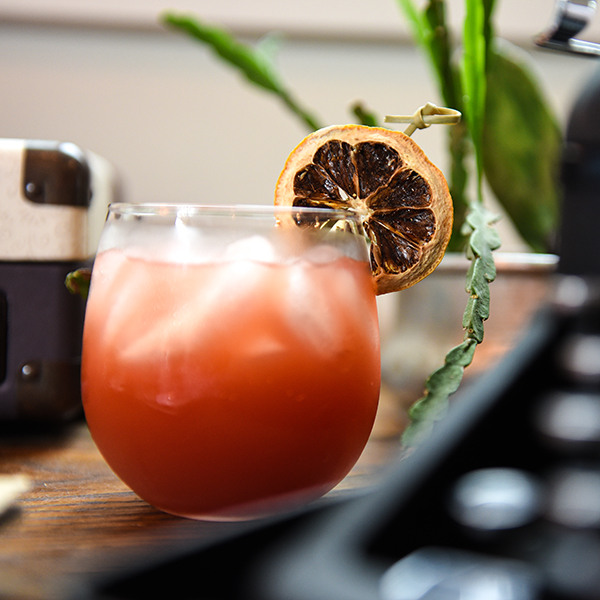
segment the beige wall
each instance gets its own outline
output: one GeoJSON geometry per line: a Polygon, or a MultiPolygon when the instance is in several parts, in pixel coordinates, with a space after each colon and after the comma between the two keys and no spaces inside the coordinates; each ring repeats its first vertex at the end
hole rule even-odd
{"type": "MultiPolygon", "coordinates": [[[[213,58],[205,48],[154,25],[156,14],[169,3],[111,2],[58,3],[66,10],[44,14],[40,7],[52,5],[38,0],[4,0],[0,5],[0,137],[46,138],[72,141],[109,159],[121,171],[126,200],[217,203],[271,203],[274,184],[289,152],[307,132],[273,98],[250,87],[213,58]],[[77,14],[75,6],[114,8],[115,21],[107,28],[108,14],[77,14]]],[[[197,14],[215,13],[212,17],[251,33],[277,25],[293,34],[282,45],[278,63],[287,82],[307,105],[314,108],[324,124],[349,121],[348,104],[360,98],[380,114],[410,113],[427,101],[439,102],[428,68],[406,35],[406,27],[391,0],[349,3],[358,10],[341,19],[336,30],[333,7],[340,11],[340,0],[312,0],[304,4],[304,21],[292,9],[303,3],[256,1],[258,13],[251,11],[252,2],[223,4],[220,14],[213,1],[179,3],[184,8],[196,8],[197,14]],[[378,18],[369,20],[358,9],[379,5],[378,18]],[[326,29],[318,6],[330,7],[326,29]]],[[[594,60],[536,50],[530,38],[548,23],[553,2],[499,0],[499,28],[528,54],[554,107],[563,123],[579,90],[599,64],[594,60]],[[521,5],[526,5],[528,14],[522,19],[521,5]]],[[[416,132],[413,137],[443,169],[446,164],[443,129],[416,132]]],[[[585,38],[593,39],[600,24],[598,20],[585,38]]]]}

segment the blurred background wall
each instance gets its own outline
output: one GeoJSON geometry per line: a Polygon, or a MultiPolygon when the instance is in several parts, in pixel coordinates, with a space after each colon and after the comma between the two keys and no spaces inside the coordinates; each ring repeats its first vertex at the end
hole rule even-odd
{"type": "MultiPolygon", "coordinates": [[[[273,97],[247,85],[204,47],[159,25],[159,16],[166,8],[190,13],[228,28],[252,42],[271,30],[283,33],[278,63],[286,83],[306,106],[314,110],[324,124],[352,121],[348,106],[358,99],[379,114],[411,114],[427,101],[440,103],[428,65],[413,44],[404,20],[394,0],[193,0],[0,0],[0,137],[39,138],[70,141],[104,156],[120,171],[124,199],[138,202],[271,203],[274,184],[288,154],[307,132],[273,97]]],[[[550,24],[555,9],[553,0],[497,0],[496,20],[497,32],[527,53],[563,126],[573,101],[598,64],[595,60],[536,49],[531,38],[550,24]]],[[[413,137],[442,169],[446,168],[445,133],[441,127],[416,132],[413,137]]],[[[449,0],[450,18],[460,28],[463,0],[449,0]]],[[[600,13],[593,24],[579,36],[590,41],[600,40],[600,13]]]]}

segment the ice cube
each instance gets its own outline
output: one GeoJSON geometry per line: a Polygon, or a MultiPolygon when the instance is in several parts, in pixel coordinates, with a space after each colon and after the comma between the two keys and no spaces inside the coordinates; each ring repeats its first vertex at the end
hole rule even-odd
{"type": "Polygon", "coordinates": [[[343,263],[337,262],[330,265],[318,265],[301,260],[291,268],[284,299],[281,304],[285,307],[286,322],[293,334],[310,345],[318,353],[327,356],[343,352],[351,339],[356,340],[356,331],[364,332],[374,313],[374,300],[368,289],[363,278],[357,277],[356,269],[346,268],[343,263]]]}
{"type": "Polygon", "coordinates": [[[145,269],[136,268],[138,261],[131,261],[123,252],[113,249],[98,256],[94,264],[92,281],[86,314],[86,320],[102,320],[103,339],[110,344],[120,337],[123,323],[128,323],[135,314],[138,306],[143,300],[144,291],[151,282],[145,269]]]}
{"type": "Polygon", "coordinates": [[[330,245],[319,245],[306,250],[305,259],[316,264],[323,264],[332,262],[341,257],[341,252],[336,248],[330,245]]]}
{"type": "Polygon", "coordinates": [[[182,267],[180,276],[176,278],[168,289],[164,289],[160,307],[151,308],[153,316],[152,323],[147,330],[124,343],[122,353],[123,359],[135,361],[148,359],[152,355],[168,352],[170,356],[179,356],[205,344],[217,344],[220,336],[231,335],[231,322],[244,308],[244,304],[253,297],[260,297],[266,266],[242,260],[227,263],[182,267]]]}
{"type": "Polygon", "coordinates": [[[287,272],[286,287],[282,301],[282,310],[286,317],[286,324],[296,337],[311,346],[316,352],[325,356],[334,354],[343,348],[343,330],[344,324],[339,317],[339,308],[336,304],[339,300],[336,294],[331,293],[326,281],[326,272],[335,277],[335,273],[330,270],[315,266],[308,262],[302,261],[289,267],[287,272]]]}
{"type": "Polygon", "coordinates": [[[229,244],[223,254],[223,259],[227,261],[240,260],[255,261],[265,263],[272,263],[276,261],[276,252],[274,247],[271,242],[262,236],[255,235],[238,240],[229,244]]]}

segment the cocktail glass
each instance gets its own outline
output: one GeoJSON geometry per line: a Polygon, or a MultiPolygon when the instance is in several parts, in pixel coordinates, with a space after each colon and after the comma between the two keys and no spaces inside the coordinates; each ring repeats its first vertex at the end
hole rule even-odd
{"type": "Polygon", "coordinates": [[[191,205],[111,205],[94,265],[85,321],[82,363],[82,394],[86,418],[97,447],[116,474],[143,499],[160,510],[189,518],[219,520],[256,518],[305,504],[327,493],[345,477],[357,461],[369,437],[377,407],[380,383],[380,350],[375,294],[370,272],[367,243],[357,218],[347,211],[264,206],[215,207],[191,205]]]}

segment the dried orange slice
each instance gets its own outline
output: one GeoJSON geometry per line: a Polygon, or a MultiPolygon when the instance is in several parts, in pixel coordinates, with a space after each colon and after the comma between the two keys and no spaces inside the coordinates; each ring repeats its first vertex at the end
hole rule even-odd
{"type": "Polygon", "coordinates": [[[370,239],[371,265],[378,294],[402,290],[418,282],[432,272],[442,259],[451,234],[453,216],[452,201],[444,176],[412,139],[400,132],[382,128],[357,125],[328,126],[310,134],[290,154],[277,183],[275,193],[275,205],[286,205],[351,209],[360,215],[366,233],[370,239]]]}

